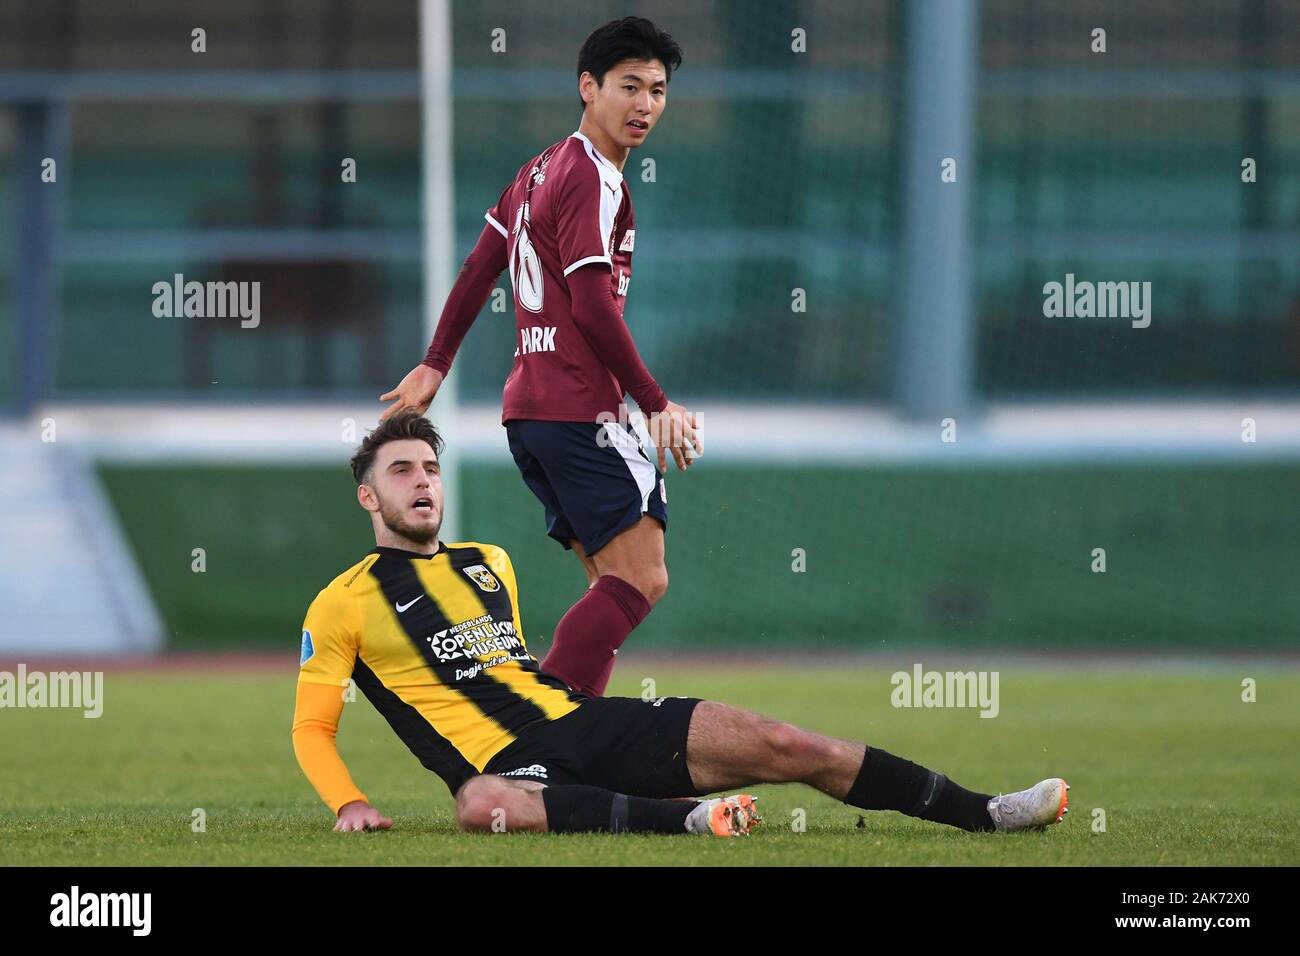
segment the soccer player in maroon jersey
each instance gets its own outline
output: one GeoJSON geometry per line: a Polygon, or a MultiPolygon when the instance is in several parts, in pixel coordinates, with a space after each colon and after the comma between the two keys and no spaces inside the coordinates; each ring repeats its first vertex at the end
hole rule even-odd
{"type": "Polygon", "coordinates": [[[644,18],[626,17],[597,29],[580,48],[577,71],[583,113],[579,129],[526,162],[485,215],[486,224],[448,296],[426,358],[380,401],[394,400],[380,420],[402,409],[427,410],[460,345],[502,271],[508,267],[514,292],[517,332],[513,368],[505,384],[502,416],[512,454],[525,481],[545,507],[548,534],[579,556],[590,587],[559,621],[542,668],[584,694],[603,694],[619,647],[667,591],[664,539],[666,527],[665,451],[683,472],[702,450],[695,415],[667,398],[641,360],[623,317],[636,238],[631,199],[622,171],[631,150],[644,142],[664,111],[671,72],[682,63],[679,44],[644,18]],[[627,391],[647,417],[650,435],[658,449],[658,468],[647,458],[622,406],[627,391]]]}

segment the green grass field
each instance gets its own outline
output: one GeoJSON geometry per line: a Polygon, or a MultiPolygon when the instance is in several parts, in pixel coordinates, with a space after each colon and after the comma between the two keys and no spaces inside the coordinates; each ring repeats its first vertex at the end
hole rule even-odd
{"type": "Polygon", "coordinates": [[[1251,665],[1138,673],[1123,668],[1001,669],[999,717],[982,720],[974,710],[895,710],[889,702],[891,668],[855,666],[725,668],[629,657],[616,674],[610,693],[639,694],[644,678],[654,678],[657,693],[707,696],[756,709],[823,732],[867,741],[945,772],[971,788],[1013,790],[1054,774],[1070,779],[1072,812],[1063,825],[1040,834],[972,835],[886,813],[867,814],[862,828],[858,812],[801,786],[758,787],[767,821],[751,840],[627,836],[463,835],[455,829],[449,796],[440,781],[420,767],[362,698],[346,706],[339,747],[358,783],[396,825],[387,833],[339,835],[294,762],[289,735],[294,687],[293,660],[284,673],[170,672],[108,673],[100,719],[62,710],[1,710],[0,865],[632,864],[643,865],[983,865],[1300,864],[1300,795],[1295,786],[1295,743],[1300,737],[1300,673],[1251,665]],[[1240,685],[1246,675],[1258,680],[1258,703],[1242,703],[1240,685]],[[206,833],[191,832],[193,809],[206,810],[206,833]],[[791,830],[796,808],[806,811],[806,833],[791,830]],[[1105,810],[1106,832],[1093,832],[1094,808],[1105,810]]]}
{"type": "MultiPolygon", "coordinates": [[[[1300,511],[1288,506],[1300,481],[1296,465],[929,469],[888,466],[741,467],[717,461],[683,476],[670,474],[669,597],[637,630],[641,646],[694,653],[703,647],[762,651],[795,647],[889,653],[907,647],[1062,649],[1159,648],[1174,653],[1223,648],[1277,650],[1294,648],[1300,593],[1293,585],[1294,556],[1300,548],[1300,511]],[[1091,572],[1092,549],[1107,549],[1107,573],[1091,572]],[[792,572],[793,549],[804,549],[806,573],[792,572]]],[[[355,500],[355,487],[342,459],[337,467],[108,466],[101,472],[144,575],[167,622],[171,648],[295,647],[304,612],[317,591],[373,547],[373,532],[355,500]],[[193,572],[193,549],[206,551],[206,571],[193,572]]],[[[519,575],[524,631],[529,640],[550,630],[587,586],[578,563],[546,537],[541,508],[511,466],[473,465],[461,475],[465,535],[507,548],[519,575]]]]}

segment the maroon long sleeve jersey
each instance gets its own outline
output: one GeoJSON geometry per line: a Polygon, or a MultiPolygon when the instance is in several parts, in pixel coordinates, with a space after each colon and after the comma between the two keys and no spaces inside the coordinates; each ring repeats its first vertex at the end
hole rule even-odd
{"type": "Polygon", "coordinates": [[[592,421],[617,415],[626,390],[646,414],[662,411],[668,400],[642,362],[623,318],[635,239],[634,216],[629,191],[620,171],[579,131],[526,162],[485,217],[487,223],[449,295],[424,363],[446,375],[465,334],[482,308],[502,270],[508,267],[513,288],[516,320],[514,364],[504,388],[502,420],[592,421]]]}

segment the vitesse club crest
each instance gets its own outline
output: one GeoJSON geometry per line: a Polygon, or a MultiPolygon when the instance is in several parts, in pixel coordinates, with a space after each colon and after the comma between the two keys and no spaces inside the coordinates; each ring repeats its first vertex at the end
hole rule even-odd
{"type": "Polygon", "coordinates": [[[500,590],[500,583],[488,568],[482,565],[472,565],[461,570],[482,590],[486,592],[494,592],[500,590]]]}

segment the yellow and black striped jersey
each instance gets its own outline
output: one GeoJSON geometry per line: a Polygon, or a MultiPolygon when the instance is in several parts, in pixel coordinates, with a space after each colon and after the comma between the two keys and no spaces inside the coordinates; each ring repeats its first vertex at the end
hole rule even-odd
{"type": "Polygon", "coordinates": [[[312,603],[304,624],[299,682],[346,686],[350,677],[424,766],[440,775],[454,793],[466,779],[482,770],[493,756],[527,730],[573,712],[584,698],[540,670],[527,650],[520,624],[516,579],[508,555],[499,547],[476,543],[443,544],[434,556],[380,546],[322,590],[312,603]]]}

